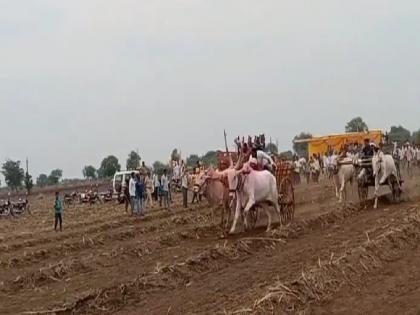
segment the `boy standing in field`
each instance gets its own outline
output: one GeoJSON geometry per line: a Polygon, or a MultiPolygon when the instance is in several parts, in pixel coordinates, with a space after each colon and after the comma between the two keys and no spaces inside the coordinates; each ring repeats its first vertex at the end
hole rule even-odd
{"type": "Polygon", "coordinates": [[[63,208],[62,203],[59,192],[57,191],[55,195],[55,201],[54,205],[55,213],[55,231],[57,231],[57,226],[59,222],[60,230],[61,232],[62,230],[62,214],[63,208]]]}

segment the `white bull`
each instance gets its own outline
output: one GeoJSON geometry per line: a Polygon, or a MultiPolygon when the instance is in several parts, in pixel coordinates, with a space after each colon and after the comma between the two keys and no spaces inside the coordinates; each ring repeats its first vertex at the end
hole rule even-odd
{"type": "MultiPolygon", "coordinates": [[[[241,214],[242,209],[244,209],[244,221],[245,229],[248,229],[248,213],[252,207],[264,204],[271,204],[275,209],[278,214],[281,225],[281,217],[280,208],[278,202],[278,195],[276,179],[269,171],[255,171],[246,163],[241,170],[231,168],[225,171],[228,178],[230,197],[234,198],[236,194],[236,207],[233,225],[229,233],[233,235],[236,231],[237,222],[241,214]]],[[[265,208],[268,219],[267,231],[271,231],[272,219],[269,209],[265,208]]]]}
{"type": "Polygon", "coordinates": [[[373,172],[375,179],[375,190],[374,195],[375,199],[374,204],[374,208],[377,209],[378,204],[379,190],[381,185],[385,184],[387,180],[388,184],[393,192],[399,195],[400,191],[400,182],[396,165],[394,160],[391,155],[386,155],[379,151],[372,159],[372,164],[373,172]],[[398,191],[394,191],[395,188],[398,191]]]}
{"type": "Polygon", "coordinates": [[[347,158],[339,159],[336,155],[332,159],[331,164],[333,171],[335,185],[336,195],[339,200],[339,203],[342,203],[343,199],[343,194],[345,202],[347,199],[347,188],[346,190],[347,183],[351,183],[354,177],[355,171],[352,158],[347,158]]]}

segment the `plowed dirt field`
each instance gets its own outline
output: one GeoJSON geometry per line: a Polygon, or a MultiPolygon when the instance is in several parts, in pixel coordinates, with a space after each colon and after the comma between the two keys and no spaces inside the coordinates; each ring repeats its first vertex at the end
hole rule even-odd
{"type": "Polygon", "coordinates": [[[264,217],[255,231],[222,238],[220,229],[211,222],[211,210],[205,202],[189,209],[182,209],[177,196],[171,211],[154,208],[148,211],[145,218],[132,217],[120,206],[114,204],[68,207],[64,213],[64,232],[54,232],[52,228],[53,221],[52,196],[34,196],[32,200],[32,213],[20,217],[0,219],[0,314],[239,314],[420,314],[420,212],[419,185],[413,180],[408,183],[409,195],[400,204],[392,204],[382,197],[379,209],[360,209],[356,203],[337,205],[331,184],[303,185],[296,189],[297,205],[295,223],[266,234],[264,217]]]}

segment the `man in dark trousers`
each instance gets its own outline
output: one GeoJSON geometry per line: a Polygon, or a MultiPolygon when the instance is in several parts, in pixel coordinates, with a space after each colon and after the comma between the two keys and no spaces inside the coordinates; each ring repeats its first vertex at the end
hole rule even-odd
{"type": "Polygon", "coordinates": [[[183,198],[183,204],[184,208],[188,208],[188,190],[190,178],[189,177],[188,170],[186,169],[184,169],[181,179],[181,183],[183,198]]]}
{"type": "Polygon", "coordinates": [[[55,195],[54,209],[55,211],[55,231],[57,231],[57,226],[59,222],[60,231],[62,231],[62,214],[63,210],[62,201],[60,197],[60,193],[57,191],[55,195]]]}

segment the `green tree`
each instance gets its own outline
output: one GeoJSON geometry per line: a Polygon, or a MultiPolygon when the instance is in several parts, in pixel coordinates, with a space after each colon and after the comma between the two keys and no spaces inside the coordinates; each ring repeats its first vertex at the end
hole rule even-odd
{"type": "Polygon", "coordinates": [[[121,170],[121,165],[120,165],[118,160],[115,156],[111,155],[105,158],[104,158],[98,171],[98,174],[100,178],[108,178],[114,176],[115,173],[121,170]]]}
{"type": "Polygon", "coordinates": [[[60,180],[62,177],[63,173],[61,169],[55,169],[54,171],[53,169],[48,177],[48,184],[50,185],[54,185],[58,184],[60,180]]]}
{"type": "Polygon", "coordinates": [[[12,190],[16,190],[22,186],[22,182],[24,178],[24,171],[20,166],[20,161],[18,161],[6,160],[6,161],[2,166],[2,174],[4,175],[7,186],[11,188],[12,190]]]}
{"type": "Polygon", "coordinates": [[[266,146],[266,151],[271,153],[272,154],[278,154],[278,148],[276,144],[272,143],[268,143],[266,146]]]}
{"type": "Polygon", "coordinates": [[[218,164],[218,152],[216,151],[208,151],[201,159],[204,165],[209,166],[217,166],[218,164]]]}
{"type": "Polygon", "coordinates": [[[27,172],[25,174],[24,181],[25,187],[27,191],[28,194],[30,194],[34,185],[33,184],[32,176],[27,172]]]}
{"type": "Polygon", "coordinates": [[[171,160],[173,161],[177,161],[178,163],[181,159],[181,156],[177,149],[174,149],[171,154],[171,160]]]}
{"type": "Polygon", "coordinates": [[[192,167],[196,166],[197,162],[200,161],[200,157],[196,154],[192,154],[186,159],[186,163],[187,167],[192,167]]]}
{"type": "Polygon", "coordinates": [[[153,169],[154,173],[158,174],[160,176],[162,175],[164,170],[167,169],[168,169],[168,165],[165,164],[159,161],[155,161],[153,164],[153,169]]]}
{"type": "Polygon", "coordinates": [[[36,182],[37,186],[42,187],[44,187],[48,185],[48,176],[45,174],[40,174],[36,180],[36,182]]]}
{"type": "Polygon", "coordinates": [[[137,170],[140,166],[141,157],[140,156],[137,152],[133,151],[131,151],[128,156],[126,163],[126,169],[129,170],[137,170]]]}
{"type": "Polygon", "coordinates": [[[420,129],[417,131],[413,132],[412,138],[412,142],[416,144],[414,145],[420,145],[420,129]]]}
{"type": "Polygon", "coordinates": [[[91,165],[90,165],[83,167],[83,176],[86,178],[95,179],[97,176],[97,171],[95,167],[91,165]]]}
{"type": "Polygon", "coordinates": [[[361,132],[368,131],[368,127],[361,117],[357,117],[355,118],[354,118],[346,124],[345,128],[345,132],[347,133],[354,132],[361,132]]]}
{"type": "Polygon", "coordinates": [[[312,134],[305,132],[301,132],[300,134],[294,137],[293,142],[293,147],[294,151],[298,156],[307,158],[309,153],[308,152],[308,143],[306,142],[296,142],[294,141],[301,140],[310,139],[312,138],[312,134]]]}
{"type": "Polygon", "coordinates": [[[400,125],[401,126],[392,126],[390,131],[389,134],[389,140],[392,142],[396,142],[400,143],[408,141],[410,141],[411,137],[411,132],[400,125]]]}

